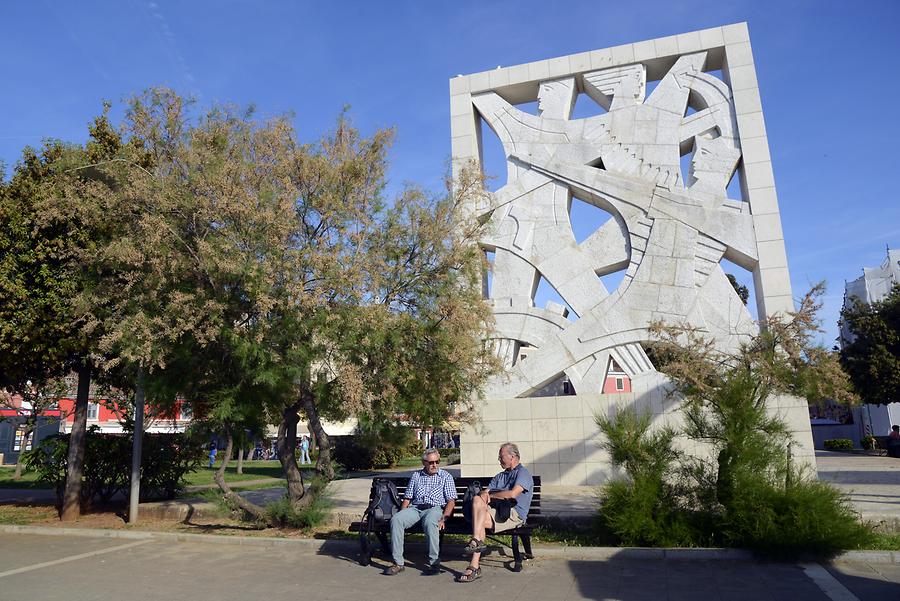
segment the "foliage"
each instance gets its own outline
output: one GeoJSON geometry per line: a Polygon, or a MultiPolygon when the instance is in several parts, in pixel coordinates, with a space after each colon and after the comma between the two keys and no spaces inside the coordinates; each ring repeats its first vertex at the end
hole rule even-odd
{"type": "Polygon", "coordinates": [[[744,285],[739,283],[736,278],[733,274],[727,273],[726,276],[728,280],[741,300],[744,305],[747,305],[749,298],[749,289],[744,285]]]}
{"type": "MultiPolygon", "coordinates": [[[[144,433],[141,474],[142,485],[140,493],[141,500],[166,499],[174,498],[184,485],[185,476],[198,468],[202,461],[201,441],[178,434],[154,434],[144,433]]],[[[84,480],[81,491],[83,502],[88,503],[94,501],[107,502],[118,493],[128,496],[132,442],[131,436],[106,434],[93,431],[88,434],[85,452],[84,480]]],[[[34,449],[26,453],[26,461],[29,468],[37,472],[39,479],[51,485],[57,492],[59,503],[65,482],[69,435],[60,435],[45,439],[34,449]]]]}
{"type": "Polygon", "coordinates": [[[877,447],[877,440],[875,436],[871,435],[866,435],[861,440],[862,447],[867,450],[874,451],[877,447]]]}
{"type": "Polygon", "coordinates": [[[308,493],[312,498],[311,502],[298,509],[287,496],[280,500],[266,506],[266,511],[269,523],[281,527],[288,527],[306,530],[315,528],[323,524],[327,518],[333,505],[330,493],[327,489],[329,482],[320,476],[312,479],[308,493]]]}
{"type": "Polygon", "coordinates": [[[859,521],[859,516],[850,506],[844,494],[828,483],[811,480],[798,480],[787,486],[777,486],[761,477],[746,480],[723,518],[721,526],[724,544],[747,548],[767,557],[791,559],[811,555],[822,557],[833,557],[843,550],[857,548],[870,543],[872,536],[870,528],[859,521]]]}
{"type": "Polygon", "coordinates": [[[791,439],[786,424],[766,407],[777,394],[800,394],[815,402],[826,396],[844,400],[854,398],[835,356],[811,344],[822,287],[817,285],[801,302],[797,313],[767,318],[765,329],[733,350],[722,350],[695,328],[657,323],[651,328],[656,337],[654,355],[658,369],[671,378],[673,394],[683,395],[684,435],[709,450],[709,455],[680,456],[671,449],[674,432],[666,427],[651,433],[649,417],[622,410],[612,419],[597,418],[614,464],[625,467],[627,478],[610,481],[604,486],[600,520],[627,544],[680,545],[724,544],[748,548],[767,556],[794,557],[807,554],[825,557],[866,542],[870,528],[860,523],[840,492],[826,484],[810,480],[807,473],[791,464],[791,439]]]}
{"type": "Polygon", "coordinates": [[[394,467],[406,456],[421,454],[421,447],[414,433],[409,427],[397,424],[383,423],[377,424],[363,419],[356,434],[336,438],[334,450],[334,460],[347,471],[353,471],[371,469],[375,467],[394,467]]]}
{"type": "MultiPolygon", "coordinates": [[[[331,478],[330,445],[320,419],[365,415],[386,422],[403,413],[414,423],[439,424],[453,414],[470,417],[481,385],[499,366],[483,340],[492,316],[477,287],[482,258],[476,243],[480,226],[466,210],[482,189],[475,170],[468,170],[440,196],[410,186],[390,204],[383,194],[392,130],[379,130],[366,138],[341,114],[333,130],[314,143],[299,144],[290,115],[263,120],[231,106],[218,106],[202,111],[171,90],[158,87],[132,99],[118,128],[104,114],[93,123],[90,142],[82,148],[51,144],[41,156],[33,155],[3,191],[3,202],[26,217],[10,222],[37,235],[29,243],[58,239],[58,248],[33,260],[34,269],[61,255],[58,280],[44,286],[49,292],[64,291],[59,307],[43,307],[45,315],[59,315],[52,328],[78,342],[51,354],[35,349],[36,357],[59,370],[64,359],[92,357],[105,380],[131,398],[137,379],[146,379],[147,403],[162,412],[180,395],[188,400],[196,417],[231,439],[245,431],[260,432],[267,423],[279,424],[278,449],[292,503],[301,503],[305,488],[293,453],[295,424],[304,413],[322,450],[316,467],[331,478]],[[39,221],[61,229],[44,234],[33,226],[39,221]]],[[[0,274],[0,295],[10,291],[4,307],[21,306],[28,295],[16,287],[23,273],[0,274]]],[[[4,332],[29,332],[26,317],[0,315],[4,332]]],[[[16,356],[19,341],[0,339],[1,356],[16,356]]],[[[12,244],[6,257],[29,251],[14,248],[18,229],[2,239],[12,244]]],[[[395,462],[393,450],[380,459],[395,462]]]]}
{"type": "Polygon", "coordinates": [[[647,413],[638,414],[627,408],[618,408],[613,418],[596,414],[595,419],[604,438],[600,444],[609,454],[614,465],[623,467],[627,478],[613,478],[604,485],[601,492],[601,508],[598,516],[601,528],[614,534],[620,542],[630,546],[691,546],[696,544],[700,534],[691,526],[688,512],[682,510],[683,503],[679,484],[670,472],[682,456],[672,447],[676,432],[673,428],[662,428],[651,432],[651,415],[647,413]]]}
{"type": "Polygon", "coordinates": [[[852,452],[853,448],[852,440],[843,438],[841,439],[826,439],[824,442],[824,450],[844,452],[852,452]]]}
{"type": "Polygon", "coordinates": [[[900,284],[895,284],[888,296],[881,301],[870,304],[855,302],[842,310],[841,317],[853,339],[845,343],[840,353],[841,362],[864,403],[883,404],[900,401],[900,284]]]}

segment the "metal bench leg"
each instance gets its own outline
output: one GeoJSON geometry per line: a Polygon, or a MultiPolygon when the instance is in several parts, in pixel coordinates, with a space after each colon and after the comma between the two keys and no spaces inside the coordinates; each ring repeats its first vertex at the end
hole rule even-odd
{"type": "Polygon", "coordinates": [[[390,545],[388,541],[387,534],[383,532],[377,532],[376,534],[378,538],[384,553],[389,556],[391,555],[391,549],[390,545]]]}
{"type": "Polygon", "coordinates": [[[511,544],[513,552],[514,561],[513,570],[515,572],[522,572],[522,558],[519,546],[519,534],[513,534],[512,537],[511,544]]]}
{"type": "Polygon", "coordinates": [[[522,534],[522,541],[525,555],[525,559],[533,559],[534,556],[532,552],[531,542],[530,538],[530,534],[522,534]]]}
{"type": "Polygon", "coordinates": [[[362,566],[368,566],[371,561],[371,548],[369,543],[367,530],[361,528],[359,536],[360,549],[360,553],[358,561],[362,566]]]}

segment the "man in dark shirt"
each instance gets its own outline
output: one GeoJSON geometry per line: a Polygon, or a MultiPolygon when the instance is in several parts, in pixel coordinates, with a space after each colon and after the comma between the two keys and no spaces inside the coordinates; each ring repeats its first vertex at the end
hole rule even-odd
{"type": "Polygon", "coordinates": [[[503,470],[492,479],[487,489],[472,500],[472,513],[473,537],[464,550],[464,554],[472,556],[470,564],[459,578],[459,582],[470,582],[482,576],[479,565],[481,552],[487,547],[484,542],[487,528],[496,533],[516,528],[525,522],[533,495],[533,479],[530,473],[520,462],[520,455],[517,445],[507,442],[499,448],[498,460],[503,470]],[[509,512],[509,518],[504,521],[498,521],[498,510],[490,505],[491,500],[515,500],[509,512]]]}

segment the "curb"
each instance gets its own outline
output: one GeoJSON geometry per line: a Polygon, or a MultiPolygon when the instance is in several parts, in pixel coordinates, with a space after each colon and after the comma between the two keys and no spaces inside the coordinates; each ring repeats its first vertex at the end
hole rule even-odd
{"type": "MultiPolygon", "coordinates": [[[[339,548],[349,553],[357,553],[360,544],[355,540],[232,536],[144,531],[77,528],[63,528],[22,525],[0,525],[0,533],[25,534],[52,536],[74,536],[97,538],[226,544],[259,547],[293,547],[318,553],[326,546],[339,548]]],[[[713,560],[740,561],[757,561],[749,551],[740,549],[718,548],[650,548],[628,547],[567,547],[534,545],[534,552],[539,559],[584,560],[638,559],[706,561],[713,560]]],[[[832,561],[884,564],[900,564],[900,551],[847,551],[835,557],[832,561]]],[[[424,543],[407,543],[408,546],[424,545],[424,543]]],[[[501,549],[501,555],[508,555],[507,549],[501,549]]]]}

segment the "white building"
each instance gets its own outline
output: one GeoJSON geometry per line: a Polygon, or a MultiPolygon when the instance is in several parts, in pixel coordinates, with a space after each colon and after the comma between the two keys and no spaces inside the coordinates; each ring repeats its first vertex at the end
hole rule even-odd
{"type": "MultiPolygon", "coordinates": [[[[894,284],[900,283],[900,250],[894,250],[888,249],[886,258],[880,267],[864,267],[862,276],[854,280],[845,283],[844,308],[849,307],[854,302],[860,302],[868,304],[883,300],[891,290],[894,284]]],[[[853,338],[842,321],[840,325],[841,329],[841,345],[851,342],[853,338]]]]}

